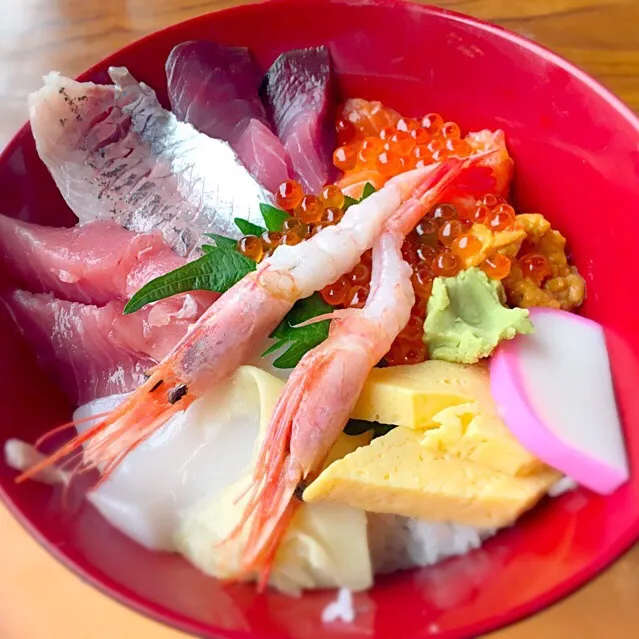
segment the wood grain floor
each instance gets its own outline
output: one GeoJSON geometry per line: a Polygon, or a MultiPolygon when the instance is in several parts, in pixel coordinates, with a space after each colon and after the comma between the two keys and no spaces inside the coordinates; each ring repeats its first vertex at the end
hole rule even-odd
{"type": "MultiPolygon", "coordinates": [[[[41,85],[41,76],[53,68],[73,77],[112,51],[149,32],[205,12],[245,3],[237,0],[0,0],[0,149],[27,118],[25,95],[41,85]]],[[[95,639],[130,638],[177,639],[183,635],[144,619],[90,589],[52,559],[22,531],[0,505],[0,638],[5,639],[95,639]]],[[[639,112],[639,0],[451,0],[432,3],[493,21],[548,46],[587,70],[639,112]]],[[[574,596],[534,618],[492,635],[492,639],[598,639],[605,636],[622,639],[639,636],[639,546],[609,571],[574,596]]]]}

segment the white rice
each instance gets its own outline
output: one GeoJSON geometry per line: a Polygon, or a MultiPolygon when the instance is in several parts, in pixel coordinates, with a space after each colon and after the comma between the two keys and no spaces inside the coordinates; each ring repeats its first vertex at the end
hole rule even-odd
{"type": "MultiPolygon", "coordinates": [[[[422,521],[391,514],[367,513],[368,523],[368,538],[374,574],[387,574],[400,570],[433,565],[449,557],[465,554],[480,547],[486,539],[496,534],[497,529],[484,529],[448,523],[441,523],[422,521]]],[[[354,608],[352,592],[346,589],[340,589],[336,600],[330,603],[322,613],[322,622],[329,623],[339,620],[349,623],[354,620],[356,612],[354,608]]],[[[568,477],[563,477],[550,487],[547,494],[551,497],[557,497],[576,488],[578,483],[568,477]]],[[[432,623],[428,631],[435,635],[440,629],[432,623]]]]}
{"type": "Polygon", "coordinates": [[[374,573],[383,574],[405,569],[432,565],[446,558],[463,554],[480,547],[483,541],[496,533],[496,529],[483,529],[453,524],[420,521],[396,515],[368,513],[368,527],[369,545],[374,573]]]}
{"type": "Polygon", "coordinates": [[[337,621],[341,621],[345,623],[352,623],[355,618],[355,610],[353,604],[353,598],[352,591],[342,587],[338,592],[336,600],[326,606],[322,613],[322,621],[325,623],[332,623],[337,621]]]}
{"type": "Polygon", "coordinates": [[[548,493],[549,497],[557,497],[565,493],[573,490],[577,488],[578,484],[575,480],[569,477],[562,477],[549,488],[548,493]]]}
{"type": "MultiPolygon", "coordinates": [[[[432,565],[446,558],[463,554],[480,547],[483,541],[496,533],[496,529],[482,529],[446,523],[432,523],[390,514],[367,513],[368,521],[368,538],[374,574],[383,574],[416,567],[422,567],[432,565]]],[[[330,603],[322,612],[322,621],[329,624],[338,621],[349,623],[354,620],[356,613],[353,603],[353,595],[350,590],[342,588],[338,593],[336,600],[330,603]]],[[[437,633],[439,629],[435,627],[428,632],[437,633]]]]}

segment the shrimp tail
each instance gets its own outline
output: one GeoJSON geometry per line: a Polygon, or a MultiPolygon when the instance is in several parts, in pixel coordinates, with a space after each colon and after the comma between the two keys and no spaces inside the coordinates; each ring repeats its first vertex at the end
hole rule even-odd
{"type": "Polygon", "coordinates": [[[250,529],[245,544],[245,552],[239,573],[234,579],[240,579],[257,574],[258,587],[261,592],[266,588],[278,548],[301,501],[294,497],[300,483],[301,473],[300,467],[288,456],[284,463],[284,470],[279,477],[266,477],[260,485],[255,483],[249,493],[249,500],[244,509],[241,520],[222,544],[228,543],[240,536],[247,525],[250,529]]]}
{"type": "MultiPolygon", "coordinates": [[[[62,470],[73,466],[70,472],[72,478],[76,475],[95,469],[100,470],[101,476],[94,489],[107,480],[120,461],[131,451],[150,436],[176,413],[185,408],[191,398],[181,402],[170,403],[161,397],[145,402],[139,402],[139,396],[132,395],[119,406],[109,413],[96,416],[102,419],[98,423],[72,438],[49,456],[28,469],[16,478],[16,483],[21,483],[68,457],[61,466],[62,470]]],[[[46,434],[37,443],[41,443],[55,433],[96,418],[95,416],[63,425],[46,434]]],[[[157,384],[152,378],[147,382],[150,396],[157,384]]]]}
{"type": "Polygon", "coordinates": [[[240,578],[258,574],[258,586],[261,590],[266,587],[279,545],[287,530],[290,522],[301,502],[301,490],[309,469],[304,469],[290,451],[295,419],[304,396],[314,384],[315,375],[331,360],[328,352],[320,361],[316,360],[309,374],[302,376],[303,383],[289,387],[280,398],[271,419],[271,426],[261,447],[261,452],[256,466],[241,520],[222,543],[238,538],[248,526],[249,532],[244,546],[245,552],[240,578]]]}

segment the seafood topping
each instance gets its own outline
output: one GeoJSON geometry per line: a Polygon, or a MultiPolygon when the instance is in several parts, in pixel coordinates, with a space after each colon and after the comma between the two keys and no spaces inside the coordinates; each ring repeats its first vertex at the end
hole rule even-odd
{"type": "Polygon", "coordinates": [[[265,78],[264,93],[275,123],[277,133],[290,156],[295,174],[307,190],[313,193],[319,193],[324,185],[332,181],[335,171],[332,162],[335,135],[333,127],[333,76],[330,55],[326,46],[286,52],[280,56],[269,70],[265,78]]]}
{"type": "Polygon", "coordinates": [[[168,57],[166,64],[169,97],[173,113],[182,121],[190,123],[201,132],[211,137],[227,141],[234,149],[242,162],[256,179],[270,191],[274,191],[277,185],[289,177],[289,158],[280,141],[273,132],[258,93],[261,75],[248,49],[241,47],[229,47],[206,41],[192,41],[178,44],[168,57]]]}
{"type": "Polygon", "coordinates": [[[112,222],[97,221],[73,228],[55,228],[42,226],[0,216],[0,258],[7,270],[29,290],[39,293],[51,292],[64,299],[91,304],[104,304],[116,297],[126,298],[147,281],[182,265],[184,260],[167,247],[159,233],[135,234],[112,222]]]}
{"type": "Polygon", "coordinates": [[[251,119],[256,119],[269,126],[266,112],[258,94],[261,79],[259,71],[248,49],[244,47],[229,47],[206,41],[192,41],[179,44],[171,52],[166,63],[166,70],[171,111],[181,120],[193,124],[196,128],[210,137],[227,140],[232,143],[251,119]]]}
{"type": "Polygon", "coordinates": [[[50,295],[29,293],[24,291],[15,291],[7,301],[23,333],[36,348],[40,362],[47,369],[52,372],[70,399],[80,404],[98,397],[131,391],[144,382],[144,371],[153,366],[154,362],[151,358],[140,355],[121,344],[113,333],[113,326],[122,312],[122,303],[115,301],[101,307],[59,300],[50,295]]]}
{"type": "Polygon", "coordinates": [[[232,220],[238,215],[249,220],[260,220],[259,202],[269,202],[270,196],[242,165],[229,145],[225,141],[209,138],[161,107],[153,90],[133,78],[125,68],[110,68],[114,86],[80,83],[54,73],[46,76],[44,88],[30,96],[30,120],[38,152],[50,171],[67,203],[82,223],[95,219],[112,220],[136,232],[161,231],[166,242],[181,255],[188,255],[199,247],[204,232],[215,232],[231,236],[238,236],[232,220]]]}
{"type": "Polygon", "coordinates": [[[98,467],[104,468],[101,481],[105,480],[122,459],[181,410],[188,407],[210,387],[227,379],[242,364],[258,354],[264,342],[297,300],[307,297],[352,268],[366,250],[372,246],[383,231],[387,221],[417,194],[429,201],[437,196],[474,163],[451,160],[444,164],[419,170],[399,176],[361,203],[350,208],[340,225],[325,229],[303,244],[279,246],[274,254],[224,293],[217,302],[204,313],[176,346],[152,371],[147,380],[114,411],[81,436],[73,439],[39,466],[51,464],[85,444],[79,470],[98,467]]]}

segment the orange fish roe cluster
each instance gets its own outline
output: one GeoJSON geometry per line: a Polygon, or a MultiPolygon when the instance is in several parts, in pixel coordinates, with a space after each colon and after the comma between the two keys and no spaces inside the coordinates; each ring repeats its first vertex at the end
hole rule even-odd
{"type": "Polygon", "coordinates": [[[386,180],[408,170],[444,160],[449,157],[468,157],[472,152],[471,145],[461,137],[460,127],[455,122],[446,122],[439,114],[431,113],[420,119],[400,117],[394,110],[385,108],[380,103],[361,100],[351,100],[345,106],[336,123],[339,146],[334,153],[333,159],[334,165],[345,174],[338,184],[350,195],[357,197],[366,182],[370,182],[379,189],[386,180]]]}
{"type": "MultiPolygon", "coordinates": [[[[512,262],[510,258],[496,251],[485,252],[484,243],[471,231],[480,225],[474,221],[479,220],[495,233],[513,233],[517,226],[515,212],[503,199],[490,194],[477,201],[475,214],[461,213],[454,205],[447,203],[440,204],[427,213],[412,232],[407,236],[402,247],[403,256],[413,269],[412,282],[416,300],[408,324],[397,337],[385,358],[388,365],[402,365],[422,362],[429,356],[423,342],[423,326],[434,279],[439,276],[452,277],[468,266],[466,261],[478,258],[477,264],[491,278],[501,280],[509,274],[512,262]]],[[[369,250],[352,271],[321,291],[321,295],[327,303],[337,307],[362,307],[369,292],[371,268],[371,254],[369,250]]]]}
{"type": "Polygon", "coordinates": [[[460,219],[472,225],[469,231],[457,237],[450,247],[462,260],[464,269],[478,265],[491,279],[502,280],[510,273],[512,262],[526,234],[520,229],[514,208],[502,198],[493,194],[488,194],[476,201],[475,206],[469,209],[463,208],[459,210],[460,219]]]}
{"type": "Polygon", "coordinates": [[[344,215],[345,197],[341,190],[335,185],[327,185],[318,196],[311,194],[305,194],[301,185],[296,180],[287,180],[280,185],[276,191],[275,198],[276,204],[283,210],[289,213],[291,217],[284,220],[281,231],[266,231],[261,236],[251,235],[245,235],[238,241],[237,249],[240,253],[257,262],[272,254],[279,245],[296,245],[324,228],[338,223],[344,215]]]}

